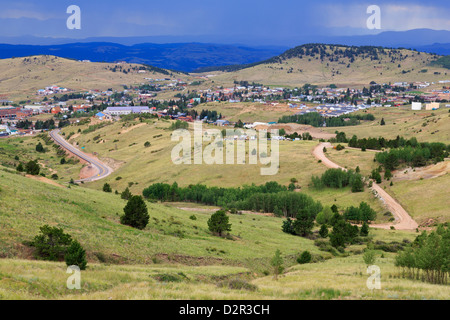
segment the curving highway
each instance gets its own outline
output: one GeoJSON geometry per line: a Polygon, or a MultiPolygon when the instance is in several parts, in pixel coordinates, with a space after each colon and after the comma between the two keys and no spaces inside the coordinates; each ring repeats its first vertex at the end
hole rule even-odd
{"type": "Polygon", "coordinates": [[[68,142],[59,134],[61,130],[57,129],[50,132],[50,137],[59,145],[75,156],[87,162],[91,166],[96,169],[96,173],[92,176],[84,179],[76,180],[77,183],[82,182],[91,182],[99,180],[104,178],[111,174],[113,171],[112,169],[103,163],[79,150],[68,142]]]}

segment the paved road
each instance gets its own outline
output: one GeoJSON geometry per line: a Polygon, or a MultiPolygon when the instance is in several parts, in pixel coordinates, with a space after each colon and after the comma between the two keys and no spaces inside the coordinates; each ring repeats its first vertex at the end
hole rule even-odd
{"type": "Polygon", "coordinates": [[[76,183],[83,182],[90,182],[99,180],[104,178],[112,173],[113,171],[112,169],[103,163],[79,150],[72,145],[68,142],[59,134],[60,130],[58,129],[50,132],[51,138],[59,145],[71,153],[83,160],[89,163],[89,165],[96,169],[96,173],[93,176],[75,181],[76,183]]]}
{"type": "MultiPolygon", "coordinates": [[[[372,190],[376,192],[377,196],[387,207],[394,216],[395,218],[395,223],[371,225],[371,227],[386,229],[390,229],[392,225],[398,230],[415,230],[418,226],[417,222],[415,222],[403,207],[391,196],[382,188],[377,184],[373,182],[372,190]]],[[[323,148],[331,149],[332,145],[329,143],[321,143],[313,150],[313,154],[317,159],[322,160],[322,163],[329,168],[340,168],[344,170],[348,169],[343,168],[337,164],[328,159],[324,153],[323,148]]]]}

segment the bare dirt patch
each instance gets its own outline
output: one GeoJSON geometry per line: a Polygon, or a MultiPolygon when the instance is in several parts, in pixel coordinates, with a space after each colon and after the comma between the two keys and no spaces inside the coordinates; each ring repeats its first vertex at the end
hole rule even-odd
{"type": "Polygon", "coordinates": [[[448,174],[450,171],[450,161],[445,161],[439,163],[435,165],[431,165],[426,167],[414,168],[410,167],[402,170],[395,171],[393,177],[394,181],[418,180],[425,179],[430,179],[442,176],[448,174]]]}
{"type": "Polygon", "coordinates": [[[117,160],[112,158],[101,158],[101,160],[99,160],[115,171],[120,168],[120,167],[126,163],[127,162],[117,160]]]}
{"type": "Polygon", "coordinates": [[[81,169],[79,176],[80,179],[86,179],[94,176],[98,174],[98,170],[94,167],[89,165],[85,166],[81,169]]]}
{"type": "Polygon", "coordinates": [[[125,134],[137,128],[147,125],[146,123],[142,123],[138,124],[134,126],[132,126],[121,131],[121,134],[125,134]]]}

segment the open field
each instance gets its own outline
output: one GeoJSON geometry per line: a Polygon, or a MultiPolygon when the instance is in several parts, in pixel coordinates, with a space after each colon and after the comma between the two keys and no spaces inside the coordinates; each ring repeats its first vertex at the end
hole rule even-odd
{"type": "Polygon", "coordinates": [[[430,284],[398,278],[399,270],[393,266],[393,254],[384,253],[383,259],[378,252],[377,264],[381,269],[381,290],[369,290],[366,285],[367,278],[366,267],[360,255],[334,259],[319,263],[292,266],[276,282],[271,275],[255,279],[246,268],[223,266],[202,266],[192,267],[181,265],[108,265],[92,264],[81,276],[82,285],[81,290],[70,290],[66,288],[67,275],[65,264],[55,263],[6,259],[0,260],[0,299],[94,299],[110,300],[127,299],[236,299],[257,300],[280,299],[316,299],[321,300],[344,299],[412,299],[416,300],[431,299],[448,299],[450,295],[450,287],[430,284]],[[224,288],[216,285],[229,279],[240,279],[254,286],[256,290],[234,289],[224,288]],[[160,282],[157,277],[168,274],[177,276],[183,280],[177,282],[160,282]]]}
{"type": "Polygon", "coordinates": [[[398,181],[394,179],[394,185],[390,186],[386,183],[387,191],[394,196],[419,224],[426,223],[431,219],[435,222],[444,222],[449,221],[450,209],[450,198],[447,194],[450,187],[450,174],[448,171],[446,175],[430,179],[410,181],[411,180],[398,181]]]}
{"type": "MultiPolygon", "coordinates": [[[[371,174],[372,170],[378,168],[377,163],[373,161],[375,156],[375,152],[370,150],[363,152],[359,149],[351,149],[347,148],[343,150],[338,151],[332,148],[328,148],[326,154],[327,158],[347,169],[355,170],[358,165],[363,176],[368,176],[371,174]]],[[[342,146],[347,146],[347,144],[341,143],[342,146]]]]}
{"type": "Polygon", "coordinates": [[[450,143],[450,114],[448,108],[442,107],[438,110],[428,111],[412,111],[410,107],[411,106],[388,108],[372,108],[366,111],[375,115],[376,121],[364,122],[357,126],[353,126],[334,128],[323,128],[323,130],[332,133],[339,131],[345,132],[348,139],[355,135],[359,138],[363,138],[374,137],[374,138],[383,137],[387,139],[395,139],[398,135],[408,139],[414,137],[420,142],[437,142],[450,143]],[[380,124],[381,118],[384,118],[386,125],[382,126],[380,124]]]}

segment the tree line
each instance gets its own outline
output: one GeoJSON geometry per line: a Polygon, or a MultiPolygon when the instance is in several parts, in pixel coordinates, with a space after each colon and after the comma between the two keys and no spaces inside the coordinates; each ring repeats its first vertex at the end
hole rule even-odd
{"type": "Polygon", "coordinates": [[[360,192],[364,191],[364,184],[362,175],[358,172],[351,170],[345,171],[341,169],[328,169],[321,177],[317,176],[312,176],[311,181],[314,188],[319,189],[323,189],[324,187],[335,188],[344,188],[350,185],[352,192],[360,192]]]}
{"type": "Polygon", "coordinates": [[[143,196],[148,199],[163,201],[179,201],[192,202],[218,206],[226,209],[249,210],[267,213],[273,213],[278,216],[295,217],[300,209],[304,209],[311,212],[315,215],[322,210],[322,205],[305,194],[292,192],[293,189],[279,184],[276,182],[268,182],[264,185],[256,186],[255,184],[234,188],[209,187],[199,184],[180,188],[176,182],[171,185],[163,183],[156,183],[143,190],[143,196]]]}
{"type": "Polygon", "coordinates": [[[337,117],[325,117],[316,112],[312,112],[307,114],[297,115],[286,115],[282,117],[278,120],[278,123],[296,123],[314,126],[315,127],[320,127],[324,125],[324,124],[328,127],[333,127],[354,126],[359,124],[361,120],[371,121],[375,120],[374,114],[354,115],[344,115],[337,117]]]}
{"type": "Polygon", "coordinates": [[[415,241],[406,249],[397,255],[395,262],[396,267],[401,268],[403,277],[411,279],[416,279],[436,284],[447,284],[450,268],[450,230],[441,224],[437,229],[429,234],[425,232],[416,237],[415,241]]]}
{"type": "Polygon", "coordinates": [[[391,150],[376,154],[375,159],[377,161],[381,164],[388,170],[394,170],[402,164],[404,164],[415,167],[425,166],[431,162],[434,163],[444,161],[445,158],[449,156],[448,146],[442,143],[421,143],[415,147],[409,146],[391,150]]]}

